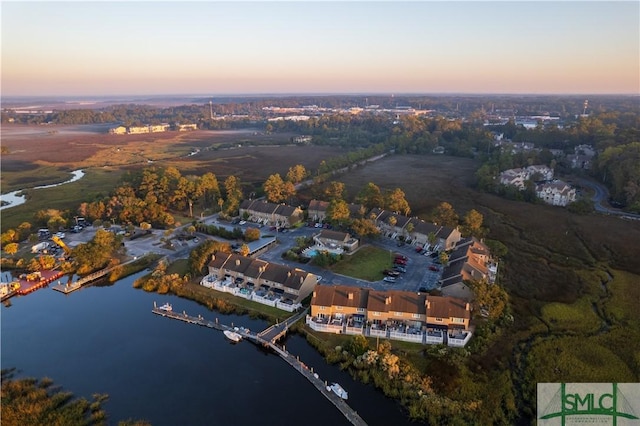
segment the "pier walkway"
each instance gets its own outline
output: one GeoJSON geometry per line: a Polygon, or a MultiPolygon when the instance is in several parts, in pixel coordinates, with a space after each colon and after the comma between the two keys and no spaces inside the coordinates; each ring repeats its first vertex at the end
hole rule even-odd
{"type": "Polygon", "coordinates": [[[126,265],[133,262],[137,260],[134,259],[127,262],[108,268],[98,271],[81,278],[74,282],[68,282],[65,284],[59,283],[51,287],[55,290],[67,294],[79,289],[86,284],[91,282],[106,275],[116,268],[126,265]]]}
{"type": "Polygon", "coordinates": [[[239,334],[245,339],[249,340],[254,343],[269,347],[276,353],[286,362],[313,384],[329,401],[333,403],[352,424],[356,426],[366,426],[366,422],[347,403],[333,392],[327,389],[327,383],[321,379],[307,366],[296,357],[274,343],[275,340],[285,333],[289,326],[306,315],[306,309],[274,327],[272,326],[260,333],[255,333],[243,327],[232,327],[219,323],[217,319],[213,321],[206,320],[200,315],[196,317],[188,315],[183,311],[182,313],[174,312],[170,306],[166,305],[158,308],[155,303],[152,313],[165,317],[222,331],[228,330],[234,331],[239,334]],[[267,337],[273,336],[274,341],[268,340],[262,337],[263,335],[267,337]]]}
{"type": "Polygon", "coordinates": [[[292,325],[300,319],[307,316],[306,315],[308,308],[281,322],[273,325],[258,334],[258,337],[270,343],[275,343],[279,338],[285,334],[291,325],[292,325]]]}

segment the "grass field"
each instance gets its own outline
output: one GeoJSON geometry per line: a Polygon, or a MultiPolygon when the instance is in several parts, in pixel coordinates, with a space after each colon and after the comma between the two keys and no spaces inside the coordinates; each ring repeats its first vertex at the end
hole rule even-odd
{"type": "Polygon", "coordinates": [[[342,260],[331,267],[331,270],[336,273],[369,281],[379,281],[384,277],[383,270],[392,266],[391,254],[386,250],[371,246],[365,246],[360,248],[357,252],[352,255],[344,256],[342,260]]]}

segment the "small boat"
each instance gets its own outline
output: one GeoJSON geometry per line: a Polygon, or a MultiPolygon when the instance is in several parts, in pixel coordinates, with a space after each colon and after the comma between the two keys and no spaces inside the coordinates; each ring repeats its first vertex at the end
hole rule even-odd
{"type": "Polygon", "coordinates": [[[157,308],[163,311],[170,312],[172,311],[172,307],[171,304],[167,303],[164,304],[157,308]]]}
{"type": "Polygon", "coordinates": [[[239,342],[242,338],[243,337],[239,334],[233,331],[228,330],[224,330],[223,332],[226,337],[230,340],[234,342],[239,342]]]}
{"type": "Polygon", "coordinates": [[[348,395],[347,391],[342,388],[338,383],[333,383],[329,386],[327,386],[327,390],[333,392],[338,396],[343,399],[346,400],[348,399],[348,395]]]}

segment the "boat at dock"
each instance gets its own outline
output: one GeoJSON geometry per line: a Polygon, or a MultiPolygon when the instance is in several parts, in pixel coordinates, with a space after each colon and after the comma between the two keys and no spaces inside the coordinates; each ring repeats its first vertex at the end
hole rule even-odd
{"type": "Polygon", "coordinates": [[[224,330],[223,332],[226,337],[230,340],[234,342],[239,342],[242,338],[243,337],[239,334],[233,331],[229,330],[224,330]]]}
{"type": "Polygon", "coordinates": [[[333,392],[338,396],[343,399],[346,400],[348,399],[348,394],[346,390],[341,387],[338,383],[333,383],[329,386],[327,386],[327,390],[333,392]]]}
{"type": "Polygon", "coordinates": [[[158,309],[167,312],[171,312],[172,310],[172,305],[168,303],[166,303],[158,307],[158,309]]]}

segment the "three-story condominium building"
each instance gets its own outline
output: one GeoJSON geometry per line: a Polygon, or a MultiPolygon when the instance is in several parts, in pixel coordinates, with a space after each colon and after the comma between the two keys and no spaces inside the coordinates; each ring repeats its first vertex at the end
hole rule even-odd
{"type": "Polygon", "coordinates": [[[472,334],[469,328],[471,313],[469,303],[456,298],[432,296],[421,293],[402,291],[379,291],[339,285],[335,286],[322,285],[315,288],[311,302],[311,314],[306,317],[306,324],[313,330],[330,333],[354,335],[359,334],[369,337],[383,338],[425,344],[444,344],[461,347],[465,346],[472,334]]]}
{"type": "Polygon", "coordinates": [[[239,210],[240,216],[245,216],[252,222],[264,223],[265,225],[269,225],[287,228],[296,224],[302,220],[303,212],[299,207],[295,207],[283,204],[278,204],[267,202],[263,200],[244,200],[240,205],[239,210]]]}

